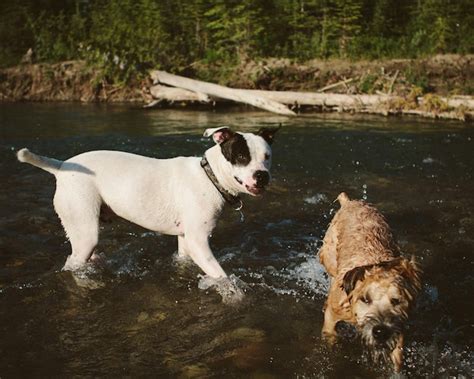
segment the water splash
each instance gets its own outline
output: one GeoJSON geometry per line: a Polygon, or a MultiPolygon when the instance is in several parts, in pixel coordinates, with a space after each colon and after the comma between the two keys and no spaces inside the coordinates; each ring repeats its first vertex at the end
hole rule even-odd
{"type": "Polygon", "coordinates": [[[474,361],[474,355],[469,346],[460,346],[451,342],[447,342],[436,341],[436,337],[432,343],[428,344],[414,341],[405,347],[405,361],[406,371],[409,376],[442,377],[454,377],[465,378],[472,377],[472,369],[474,361]]]}
{"type": "Polygon", "coordinates": [[[247,284],[233,274],[228,277],[214,278],[207,275],[199,275],[199,279],[198,288],[202,290],[207,290],[212,288],[216,290],[222,298],[222,301],[226,304],[235,305],[241,302],[245,298],[245,293],[248,288],[247,284]]]}
{"type": "Polygon", "coordinates": [[[328,200],[327,196],[325,194],[317,193],[317,194],[310,197],[305,198],[304,201],[305,203],[313,205],[318,204],[323,202],[327,202],[328,200]]]}
{"type": "Polygon", "coordinates": [[[72,271],[71,272],[72,277],[77,286],[83,288],[91,290],[102,288],[106,285],[100,277],[98,267],[93,263],[88,263],[79,269],[72,271]]]}
{"type": "Polygon", "coordinates": [[[278,269],[272,266],[265,266],[263,274],[251,274],[252,278],[259,280],[259,283],[254,284],[265,288],[273,292],[278,295],[286,295],[294,297],[297,299],[302,298],[308,298],[313,299],[325,296],[329,288],[329,279],[323,266],[319,262],[318,255],[312,254],[301,253],[296,257],[305,259],[297,264],[292,264],[282,269],[278,269]]]}
{"type": "Polygon", "coordinates": [[[309,289],[318,294],[324,294],[328,292],[329,286],[329,281],[326,272],[325,268],[319,262],[319,257],[311,255],[313,256],[308,257],[306,261],[295,267],[294,272],[298,283],[304,287],[309,289]]]}
{"type": "Polygon", "coordinates": [[[268,223],[266,224],[265,229],[269,230],[272,229],[282,228],[286,228],[290,226],[295,224],[294,220],[288,219],[284,219],[278,222],[270,223],[268,223]]]}

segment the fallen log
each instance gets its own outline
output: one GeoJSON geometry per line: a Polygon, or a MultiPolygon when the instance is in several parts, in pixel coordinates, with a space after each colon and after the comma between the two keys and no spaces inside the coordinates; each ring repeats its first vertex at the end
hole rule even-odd
{"type": "Polygon", "coordinates": [[[367,95],[363,94],[359,95],[337,94],[330,93],[330,94],[307,92],[279,91],[246,90],[248,91],[278,102],[285,104],[297,106],[317,106],[323,108],[335,108],[339,110],[359,110],[376,107],[386,102],[391,98],[387,95],[367,95]]]}
{"type": "MultiPolygon", "coordinates": [[[[474,97],[470,96],[466,96],[456,95],[455,96],[445,97],[438,97],[441,101],[445,102],[449,107],[456,108],[461,106],[467,108],[465,109],[470,109],[474,110],[474,97]]],[[[421,104],[423,101],[423,97],[418,98],[421,104]]]]}
{"type": "Polygon", "coordinates": [[[207,94],[201,93],[187,90],[182,88],[168,87],[160,85],[155,85],[150,88],[150,93],[155,100],[163,101],[163,100],[171,102],[189,101],[193,101],[205,103],[210,103],[211,99],[207,94]]]}
{"type": "MultiPolygon", "coordinates": [[[[247,90],[240,90],[256,96],[260,96],[279,103],[289,105],[318,106],[330,108],[335,107],[353,108],[356,107],[372,107],[389,98],[387,95],[382,96],[368,95],[352,95],[330,94],[308,93],[301,92],[281,91],[247,90]]],[[[180,88],[167,87],[160,85],[156,85],[150,88],[150,92],[154,99],[158,101],[167,101],[171,102],[188,101],[209,102],[209,97],[203,99],[199,93],[180,88]]]]}
{"type": "Polygon", "coordinates": [[[249,104],[268,111],[284,115],[293,116],[295,113],[282,104],[273,100],[261,96],[256,94],[249,93],[248,91],[239,89],[234,89],[219,85],[200,81],[179,76],[167,73],[167,72],[156,70],[151,72],[152,79],[156,82],[205,94],[211,96],[249,104]]]}
{"type": "MultiPolygon", "coordinates": [[[[283,104],[294,105],[313,106],[332,107],[355,108],[374,107],[393,100],[402,99],[401,97],[380,93],[376,95],[360,94],[338,94],[330,93],[328,94],[309,92],[277,91],[255,90],[244,90],[279,102],[283,104]]],[[[449,108],[455,108],[462,106],[468,109],[474,110],[474,98],[470,96],[454,96],[452,97],[438,97],[439,100],[445,103],[449,108]]],[[[423,105],[424,98],[419,96],[418,102],[423,105]]]]}
{"type": "Polygon", "coordinates": [[[150,92],[155,100],[147,106],[152,106],[161,101],[165,100],[170,102],[183,101],[202,102],[231,100],[250,104],[266,110],[285,115],[294,114],[284,104],[292,107],[307,106],[319,107],[323,110],[340,111],[389,115],[390,114],[408,114],[434,118],[457,119],[461,120],[472,119],[474,114],[474,98],[470,96],[463,96],[441,97],[433,95],[429,98],[419,97],[415,103],[408,102],[402,97],[381,93],[369,95],[364,93],[359,95],[310,92],[276,91],[233,89],[215,84],[207,83],[173,75],[162,71],[153,71],[152,76],[155,81],[178,87],[174,88],[158,85],[151,87],[150,92]]]}

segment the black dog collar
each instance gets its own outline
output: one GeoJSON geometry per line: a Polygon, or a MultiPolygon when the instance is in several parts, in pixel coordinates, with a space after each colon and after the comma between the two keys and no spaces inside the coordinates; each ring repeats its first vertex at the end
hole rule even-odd
{"type": "Polygon", "coordinates": [[[209,179],[225,200],[228,204],[232,206],[237,211],[241,210],[243,205],[242,201],[239,196],[235,196],[228,192],[218,181],[215,175],[206,158],[207,157],[203,157],[200,163],[202,167],[206,173],[209,179]]]}

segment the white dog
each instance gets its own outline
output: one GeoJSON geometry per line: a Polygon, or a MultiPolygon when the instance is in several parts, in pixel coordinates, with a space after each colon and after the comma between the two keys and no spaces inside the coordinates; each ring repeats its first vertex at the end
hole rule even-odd
{"type": "Polygon", "coordinates": [[[216,145],[206,151],[204,157],[178,157],[170,159],[157,159],[116,151],[94,151],[84,153],[63,161],[40,156],[23,149],[17,153],[19,161],[29,163],[55,175],[57,184],[54,200],[54,206],[71,243],[72,251],[65,264],[64,270],[75,270],[82,267],[91,257],[98,242],[100,212],[106,206],[117,215],[150,230],[178,237],[178,253],[180,257],[188,256],[208,275],[213,278],[227,277],[225,273],[211,251],[208,240],[226,201],[237,208],[242,205],[238,193],[246,193],[254,196],[261,194],[270,180],[271,152],[270,145],[277,130],[264,128],[254,134],[234,132],[228,127],[205,130],[204,136],[213,138],[216,145]]]}

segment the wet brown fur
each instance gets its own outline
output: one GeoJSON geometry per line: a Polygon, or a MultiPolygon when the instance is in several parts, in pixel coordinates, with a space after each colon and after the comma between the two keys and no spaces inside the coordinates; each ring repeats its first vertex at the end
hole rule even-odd
{"type": "MultiPolygon", "coordinates": [[[[320,250],[320,259],[331,277],[331,285],[324,309],[325,314],[322,335],[332,345],[338,337],[335,328],[337,321],[344,321],[353,325],[360,331],[364,331],[364,326],[377,319],[397,319],[396,333],[388,345],[390,351],[385,357],[389,355],[396,371],[400,371],[403,361],[403,325],[397,325],[407,320],[409,311],[421,286],[420,276],[421,272],[415,262],[401,257],[389,227],[383,216],[373,207],[362,201],[350,200],[345,193],[341,193],[337,199],[341,205],[330,224],[323,241],[323,245],[320,250]],[[368,304],[366,297],[370,293],[376,299],[368,304]],[[391,301],[399,301],[399,304],[392,305],[391,301]]],[[[369,337],[364,341],[374,349],[374,341],[369,337]]]]}

